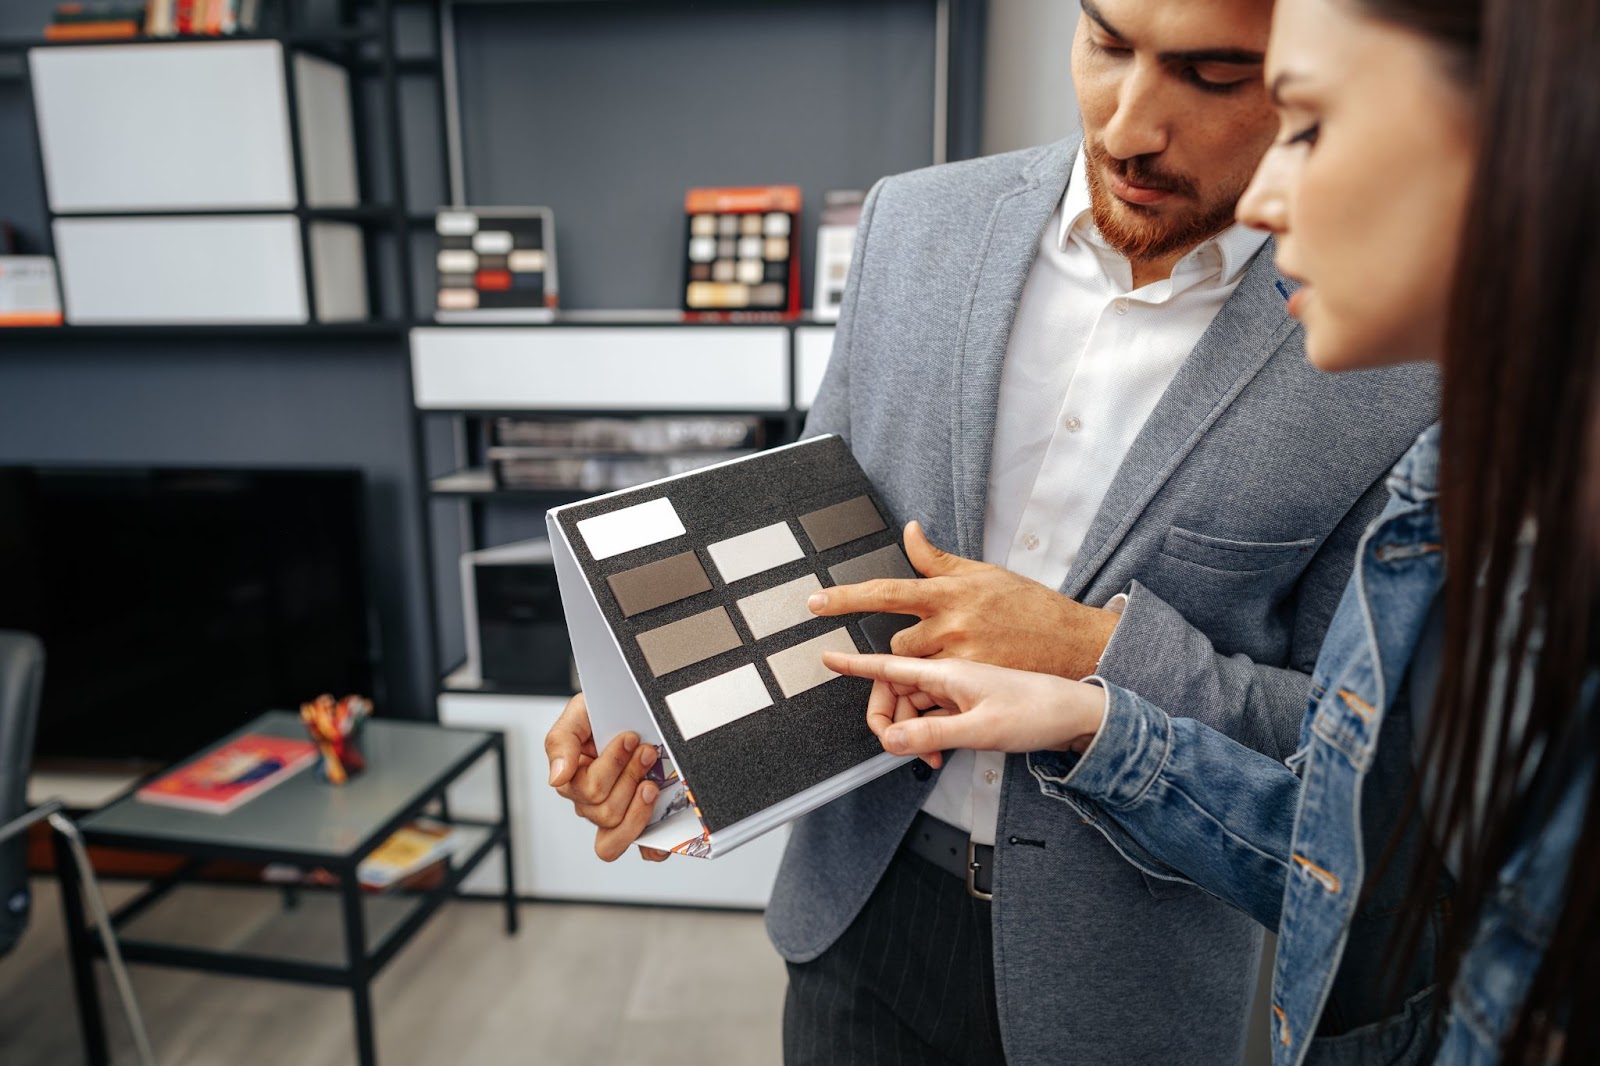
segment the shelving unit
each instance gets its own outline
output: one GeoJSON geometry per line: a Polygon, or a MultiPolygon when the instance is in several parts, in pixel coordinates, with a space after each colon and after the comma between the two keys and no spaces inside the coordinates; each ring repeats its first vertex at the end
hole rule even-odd
{"type": "MultiPolygon", "coordinates": [[[[717,864],[670,863],[641,878],[635,866],[589,860],[589,834],[544,784],[543,736],[569,693],[480,684],[454,645],[459,553],[539,533],[548,507],[590,494],[496,489],[482,453],[485,422],[502,413],[535,417],[751,414],[764,418],[774,445],[798,435],[831,343],[832,327],[805,319],[696,322],[673,310],[619,311],[618,306],[671,306],[681,267],[681,193],[690,185],[791,180],[806,187],[809,210],[801,226],[807,280],[816,209],[824,189],[862,187],[882,174],[977,153],[983,0],[785,0],[760,6],[722,0],[644,5],[583,0],[349,0],[338,7],[352,24],[331,31],[292,26],[226,41],[269,41],[339,63],[369,89],[354,112],[360,203],[316,208],[300,200],[280,212],[303,222],[343,222],[361,228],[372,321],[294,325],[86,325],[0,333],[0,366],[13,337],[35,363],[52,347],[103,366],[102,352],[206,353],[232,347],[260,355],[276,345],[287,373],[301,364],[297,340],[349,341],[367,368],[392,359],[411,399],[408,441],[382,439],[389,455],[412,453],[404,519],[421,529],[379,533],[422,545],[423,646],[391,639],[388,655],[427,675],[433,711],[441,722],[507,729],[522,882],[535,897],[748,906],[763,903],[784,839],[778,833],[717,864]],[[486,205],[548,204],[562,235],[562,297],[570,307],[548,325],[435,325],[418,321],[436,186],[442,203],[486,205]],[[438,370],[482,367],[478,394],[443,392],[438,370]],[[397,54],[398,8],[429,26],[405,41],[425,55],[397,54]],[[437,107],[439,149],[420,127],[437,107]],[[715,78],[691,56],[717,54],[715,78]],[[672,48],[653,35],[661,28],[682,37],[672,48]]],[[[119,47],[129,42],[46,42],[0,40],[0,54],[23,63],[33,47],[119,47]]],[[[132,42],[204,49],[209,38],[132,42]]],[[[470,814],[473,791],[464,785],[456,806],[470,814]]],[[[374,370],[359,380],[389,387],[374,370]]]]}
{"type": "MultiPolygon", "coordinates": [[[[320,330],[368,327],[393,335],[415,315],[411,253],[411,231],[432,218],[409,209],[399,79],[408,75],[438,76],[443,68],[436,34],[433,55],[400,57],[396,52],[396,8],[407,0],[352,0],[337,5],[344,25],[298,26],[295,3],[273,7],[282,24],[275,31],[217,36],[141,37],[127,39],[56,41],[25,37],[0,38],[0,59],[14,66],[25,86],[29,111],[39,115],[34,55],[41,61],[69,48],[90,54],[101,49],[201,49],[253,44],[277,45],[281,56],[281,86],[293,185],[292,202],[262,208],[248,205],[148,207],[133,209],[61,209],[47,197],[43,253],[57,256],[56,224],[63,221],[128,219],[292,217],[299,232],[300,286],[306,321],[249,325],[248,330],[291,328],[320,330]],[[304,139],[296,65],[299,54],[323,60],[345,71],[350,81],[350,118],[357,203],[328,206],[309,203],[308,183],[314,180],[303,157],[304,139]],[[364,263],[365,320],[320,321],[314,230],[319,223],[357,227],[364,263]],[[364,79],[378,79],[378,112],[375,117],[363,97],[364,79]],[[382,201],[372,198],[380,173],[388,195],[382,201]]],[[[231,324],[131,322],[70,328],[146,330],[167,329],[171,338],[217,336],[231,324]]],[[[34,120],[35,164],[41,188],[49,189],[42,132],[34,120]]]]}
{"type": "Polygon", "coordinates": [[[562,298],[570,307],[548,324],[419,326],[409,334],[416,437],[432,442],[419,477],[429,499],[434,593],[441,610],[433,637],[441,721],[508,730],[514,806],[522,830],[519,877],[537,897],[746,906],[764,904],[787,834],[777,832],[714,864],[668,863],[641,878],[629,862],[607,865],[590,858],[591,833],[545,785],[542,739],[571,692],[485,685],[446,632],[446,615],[460,602],[458,554],[543,534],[546,509],[594,494],[497,488],[487,457],[488,426],[497,415],[537,418],[738,415],[763,418],[769,446],[797,438],[831,350],[833,327],[807,318],[701,322],[673,310],[621,310],[606,304],[671,305],[682,267],[682,192],[693,184],[801,183],[811,207],[798,232],[808,263],[822,191],[977,152],[976,106],[981,47],[974,47],[986,5],[968,0],[886,0],[744,5],[725,0],[682,6],[687,20],[633,4],[624,18],[593,2],[445,2],[443,6],[444,72],[451,201],[459,205],[543,204],[554,208],[562,246],[562,298]],[[759,92],[707,99],[714,87],[696,72],[668,75],[666,64],[685,64],[677,37],[732,64],[712,81],[732,86],[748,75],[759,92]],[[605,143],[548,100],[615,99],[622,85],[637,103],[624,113],[608,111],[605,143]],[[611,159],[623,145],[634,166],[611,159]],[[467,68],[478,76],[475,86],[459,83],[467,68]],[[896,77],[879,77],[890,54],[896,77]]]}

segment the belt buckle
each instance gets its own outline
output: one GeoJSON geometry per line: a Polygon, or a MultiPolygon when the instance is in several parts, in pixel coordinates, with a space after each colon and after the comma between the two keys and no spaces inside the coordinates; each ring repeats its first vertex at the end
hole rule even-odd
{"type": "Polygon", "coordinates": [[[968,895],[973,898],[984,901],[993,901],[993,892],[983,892],[976,887],[975,876],[981,865],[977,860],[976,855],[977,844],[969,837],[967,844],[966,887],[968,895]]]}

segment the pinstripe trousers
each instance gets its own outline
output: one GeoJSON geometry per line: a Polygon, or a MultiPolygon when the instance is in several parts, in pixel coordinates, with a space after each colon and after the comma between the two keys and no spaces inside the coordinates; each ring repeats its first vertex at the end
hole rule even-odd
{"type": "Polygon", "coordinates": [[[962,880],[903,850],[897,853],[862,912],[831,947],[811,963],[788,963],[789,983],[784,1012],[783,1044],[785,1066],[954,1066],[995,1066],[1004,1062],[995,1004],[991,904],[969,896],[962,880]]]}

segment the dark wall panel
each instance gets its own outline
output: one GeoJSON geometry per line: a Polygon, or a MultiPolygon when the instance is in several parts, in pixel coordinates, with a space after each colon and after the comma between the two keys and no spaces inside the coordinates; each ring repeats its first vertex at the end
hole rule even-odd
{"type": "Polygon", "coordinates": [[[808,307],[815,232],[822,194],[828,188],[865,188],[881,176],[929,164],[933,152],[934,5],[928,1],[761,3],[722,0],[691,5],[617,2],[462,5],[457,12],[467,198],[477,206],[544,204],[556,213],[563,306],[578,308],[671,308],[681,306],[684,192],[691,185],[800,184],[806,196],[802,259],[808,307]]]}
{"type": "Polygon", "coordinates": [[[381,670],[391,712],[432,715],[431,685],[420,650],[427,647],[416,501],[412,486],[411,436],[405,367],[397,341],[297,339],[288,353],[281,338],[243,341],[36,342],[20,345],[0,333],[0,464],[44,463],[355,467],[367,478],[368,581],[383,639],[381,670]]]}

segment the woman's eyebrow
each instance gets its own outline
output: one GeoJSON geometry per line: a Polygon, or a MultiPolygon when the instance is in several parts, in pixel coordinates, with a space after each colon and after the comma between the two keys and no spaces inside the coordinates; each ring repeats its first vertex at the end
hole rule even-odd
{"type": "Polygon", "coordinates": [[[1276,106],[1283,106],[1282,91],[1285,86],[1299,79],[1293,71],[1284,71],[1279,73],[1271,80],[1268,91],[1271,102],[1276,106]]]}

